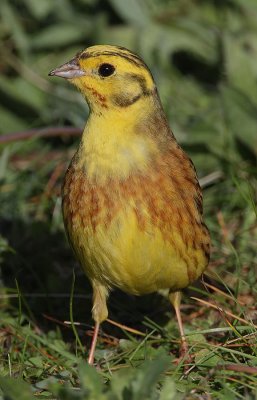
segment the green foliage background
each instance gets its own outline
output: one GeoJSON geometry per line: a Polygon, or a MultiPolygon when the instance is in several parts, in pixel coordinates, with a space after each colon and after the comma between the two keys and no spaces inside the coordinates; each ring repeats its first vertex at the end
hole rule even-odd
{"type": "MultiPolygon", "coordinates": [[[[0,0],[0,95],[0,137],[1,142],[0,169],[0,222],[1,226],[0,259],[2,267],[1,290],[1,333],[2,353],[0,368],[2,375],[25,379],[39,398],[51,398],[52,394],[61,399],[175,399],[184,398],[253,399],[256,394],[257,379],[244,373],[234,376],[216,369],[210,371],[216,364],[237,363],[254,367],[257,363],[256,341],[249,344],[244,334],[256,334],[257,319],[255,306],[257,266],[256,246],[257,242],[256,206],[257,188],[257,0],[58,0],[0,0]],[[132,305],[125,295],[119,294],[110,301],[111,318],[148,332],[148,340],[123,336],[117,348],[118,357],[110,346],[100,345],[96,358],[102,367],[101,379],[89,370],[78,373],[76,366],[85,356],[73,334],[42,317],[43,313],[62,321],[69,318],[69,293],[74,261],[64,237],[60,207],[60,184],[66,166],[79,140],[72,138],[38,138],[6,144],[4,135],[23,130],[53,126],[84,126],[88,110],[80,94],[65,81],[49,78],[47,72],[73,57],[75,53],[93,44],[113,44],[125,46],[141,55],[152,71],[174,134],[193,160],[204,188],[206,222],[210,229],[213,243],[212,261],[209,271],[225,286],[233,300],[197,289],[200,294],[248,321],[249,325],[242,327],[240,321],[234,319],[229,323],[216,311],[205,310],[209,317],[187,319],[187,332],[196,333],[200,329],[205,332],[191,350],[198,360],[189,379],[183,379],[182,367],[168,367],[164,354],[157,353],[160,346],[167,353],[178,345],[170,342],[177,337],[176,323],[158,319],[149,309],[159,308],[169,319],[172,315],[160,299],[135,300],[132,305]],[[212,347],[218,340],[223,346],[233,338],[243,344],[234,353],[230,348],[212,347]],[[125,380],[121,370],[113,381],[114,370],[131,365],[141,371],[135,379],[133,367],[125,380]],[[221,336],[216,337],[212,329],[221,329],[221,336]],[[149,385],[149,392],[142,394],[144,385],[149,385]],[[153,375],[152,386],[145,378],[153,375]],[[154,359],[149,367],[142,362],[154,359]],[[55,380],[48,384],[49,376],[55,380]],[[70,388],[59,384],[65,382],[70,388]],[[161,375],[166,370],[166,379],[161,375]],[[85,374],[89,381],[83,381],[85,374]]],[[[90,288],[77,266],[74,301],[74,318],[88,322],[90,317],[90,288]]],[[[12,381],[0,379],[0,386],[10,399],[16,399],[12,381]]],[[[120,331],[105,327],[107,334],[121,336],[120,331]]],[[[30,388],[24,388],[24,400],[31,399],[30,388]]],[[[78,332],[84,346],[84,328],[78,332]]]]}

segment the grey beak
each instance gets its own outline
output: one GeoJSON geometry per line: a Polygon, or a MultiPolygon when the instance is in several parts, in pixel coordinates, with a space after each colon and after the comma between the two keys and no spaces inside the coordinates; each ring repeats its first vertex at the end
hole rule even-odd
{"type": "Polygon", "coordinates": [[[80,77],[86,75],[86,72],[81,69],[76,58],[70,61],[51,71],[48,75],[51,76],[56,76],[61,77],[66,79],[70,79],[80,77]]]}

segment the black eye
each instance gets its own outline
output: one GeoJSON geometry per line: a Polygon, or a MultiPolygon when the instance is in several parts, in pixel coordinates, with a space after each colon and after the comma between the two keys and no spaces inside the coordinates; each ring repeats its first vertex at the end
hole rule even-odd
{"type": "Polygon", "coordinates": [[[103,77],[107,77],[113,74],[115,70],[115,67],[113,65],[106,63],[102,63],[104,64],[101,64],[98,70],[99,75],[103,77]]]}

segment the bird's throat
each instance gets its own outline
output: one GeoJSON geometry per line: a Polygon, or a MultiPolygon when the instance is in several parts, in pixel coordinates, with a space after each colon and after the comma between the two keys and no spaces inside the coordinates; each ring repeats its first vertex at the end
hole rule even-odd
{"type": "Polygon", "coordinates": [[[113,177],[123,179],[125,179],[133,173],[146,171],[149,165],[157,153],[159,154],[159,144],[155,137],[149,134],[152,130],[151,123],[157,124],[155,119],[152,123],[152,116],[156,114],[156,110],[154,110],[154,103],[149,101],[148,104],[141,104],[144,110],[144,112],[140,111],[140,101],[137,107],[129,107],[125,110],[116,111],[109,110],[106,113],[100,114],[92,112],[91,113],[84,130],[77,158],[77,162],[83,167],[87,174],[88,179],[97,181],[97,183],[103,183],[113,177]],[[145,112],[147,105],[147,112],[145,112]]]}

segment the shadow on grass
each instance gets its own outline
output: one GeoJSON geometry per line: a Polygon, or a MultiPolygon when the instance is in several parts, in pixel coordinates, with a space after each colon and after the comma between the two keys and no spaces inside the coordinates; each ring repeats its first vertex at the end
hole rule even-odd
{"type": "MultiPolygon", "coordinates": [[[[2,272],[3,281],[5,286],[9,288],[16,288],[16,284],[15,280],[17,280],[20,290],[26,300],[30,310],[39,324],[44,323],[42,320],[42,314],[49,314],[58,319],[69,319],[69,299],[71,288],[72,274],[74,267],[78,276],[76,284],[76,292],[86,295],[89,291],[90,287],[75,261],[66,241],[65,236],[62,232],[51,232],[49,225],[44,222],[34,222],[27,224],[20,220],[15,221],[4,221],[3,226],[3,235],[8,241],[10,246],[14,251],[5,254],[2,272]],[[83,292],[78,289],[84,288],[83,292]]],[[[87,299],[82,299],[85,304],[83,308],[74,304],[74,316],[77,318],[78,311],[84,310],[89,313],[91,305],[87,299]]]]}

